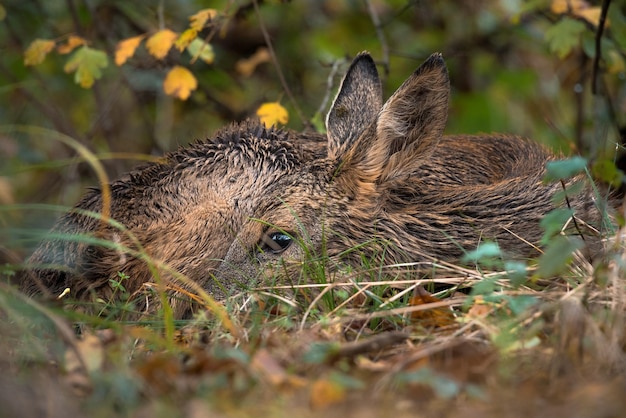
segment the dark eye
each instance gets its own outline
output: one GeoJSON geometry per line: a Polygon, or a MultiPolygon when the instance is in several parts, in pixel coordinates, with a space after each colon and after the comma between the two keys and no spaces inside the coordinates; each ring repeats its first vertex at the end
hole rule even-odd
{"type": "Polygon", "coordinates": [[[261,249],[265,252],[269,252],[275,254],[279,254],[286,250],[291,244],[293,240],[291,236],[286,233],[280,232],[271,232],[273,233],[266,234],[262,240],[261,245],[261,249]]]}

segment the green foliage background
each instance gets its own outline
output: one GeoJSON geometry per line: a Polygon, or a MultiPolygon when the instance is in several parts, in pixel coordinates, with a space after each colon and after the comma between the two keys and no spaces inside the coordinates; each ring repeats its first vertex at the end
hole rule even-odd
{"type": "MultiPolygon", "coordinates": [[[[575,16],[558,15],[550,11],[551,1],[493,0],[452,1],[394,0],[258,1],[259,15],[254,2],[170,0],[131,2],[125,0],[1,1],[6,14],[0,25],[0,148],[0,237],[3,247],[22,256],[37,241],[17,233],[26,229],[47,229],[59,213],[12,205],[41,203],[72,206],[87,187],[97,185],[91,166],[76,159],[76,151],[50,136],[16,129],[15,125],[42,127],[71,137],[103,157],[108,153],[134,153],[157,155],[193,141],[206,138],[221,126],[253,115],[260,103],[279,100],[290,112],[289,128],[302,129],[322,119],[348,63],[360,51],[369,50],[380,64],[386,96],[390,95],[418,65],[434,51],[443,52],[450,70],[452,97],[447,133],[508,132],[533,138],[567,154],[579,151],[612,160],[626,108],[624,1],[612,1],[600,68],[601,93],[593,98],[590,87],[596,27],[575,16]],[[215,8],[229,18],[211,40],[216,59],[212,66],[199,61],[191,65],[188,58],[174,51],[158,62],[141,46],[133,58],[118,68],[112,58],[117,41],[164,27],[181,33],[187,26],[189,16],[206,7],[215,8]],[[39,67],[25,67],[23,52],[35,38],[57,39],[72,33],[89,40],[90,46],[107,52],[110,63],[92,89],[82,89],[63,68],[69,56],[51,53],[39,67]],[[284,76],[302,113],[302,119],[281,84],[276,67],[270,62],[259,65],[249,78],[236,72],[236,62],[249,57],[266,44],[262,27],[266,28],[284,76]],[[175,64],[187,65],[199,80],[199,87],[185,103],[167,96],[161,91],[165,72],[175,64]]],[[[135,159],[102,159],[110,177],[115,178],[137,163],[135,159]]]]}

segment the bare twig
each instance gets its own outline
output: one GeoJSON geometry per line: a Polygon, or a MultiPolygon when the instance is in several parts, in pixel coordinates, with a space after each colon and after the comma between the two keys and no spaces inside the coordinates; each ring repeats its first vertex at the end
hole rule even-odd
{"type": "Polygon", "coordinates": [[[601,41],[605,25],[608,10],[611,0],[603,0],[602,6],[601,13],[596,34],[595,45],[595,56],[593,61],[592,80],[592,94],[596,95],[598,92],[597,80],[599,68],[599,63],[601,55],[601,41]]]}
{"type": "Polygon", "coordinates": [[[375,8],[370,0],[365,0],[367,5],[369,14],[376,31],[377,36],[381,45],[383,60],[382,62],[385,76],[389,75],[390,68],[389,55],[389,47],[385,37],[379,17],[375,8]]]}
{"type": "Polygon", "coordinates": [[[334,78],[337,73],[340,66],[343,62],[343,60],[335,60],[332,65],[332,67],[327,79],[327,86],[325,95],[316,113],[323,114],[326,109],[329,100],[334,86],[334,78]]]}
{"type": "Polygon", "coordinates": [[[411,336],[408,333],[399,331],[391,331],[389,332],[381,333],[360,341],[349,342],[340,346],[337,351],[332,353],[327,361],[332,362],[342,358],[352,358],[360,354],[377,352],[389,347],[400,343],[406,340],[411,336]]]}

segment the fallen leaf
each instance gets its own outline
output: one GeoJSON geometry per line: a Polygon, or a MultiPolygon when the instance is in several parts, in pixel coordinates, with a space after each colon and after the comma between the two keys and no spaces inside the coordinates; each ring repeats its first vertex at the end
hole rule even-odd
{"type": "MultiPolygon", "coordinates": [[[[426,327],[444,327],[456,324],[456,319],[452,310],[448,307],[439,307],[435,308],[427,309],[411,312],[411,319],[426,327]]],[[[441,302],[441,300],[433,296],[420,286],[416,288],[417,294],[410,299],[409,304],[411,306],[427,305],[431,303],[441,302]]]]}
{"type": "Polygon", "coordinates": [[[181,52],[190,45],[192,41],[196,39],[198,33],[196,29],[189,28],[180,35],[175,42],[175,47],[181,52]]]}
{"type": "Polygon", "coordinates": [[[85,45],[75,52],[64,66],[64,70],[67,74],[75,70],[75,82],[84,88],[90,88],[96,79],[99,79],[102,75],[101,69],[106,68],[108,64],[108,59],[106,53],[102,51],[90,48],[85,45]]]}
{"type": "Polygon", "coordinates": [[[166,94],[176,97],[182,100],[186,100],[189,96],[191,92],[197,88],[197,80],[189,70],[181,66],[175,66],[167,74],[163,84],[163,87],[166,94]]]}
{"type": "Polygon", "coordinates": [[[256,113],[262,123],[269,127],[274,125],[281,124],[286,124],[288,121],[288,113],[286,109],[278,102],[269,102],[261,105],[256,113]]]}
{"type": "Polygon", "coordinates": [[[8,205],[14,203],[14,196],[13,189],[8,177],[0,176],[0,205],[8,205]]]}
{"type": "Polygon", "coordinates": [[[163,59],[171,48],[178,36],[176,33],[168,29],[164,29],[157,32],[149,38],[146,42],[146,47],[149,52],[153,56],[158,59],[163,59]]]}
{"type": "Polygon", "coordinates": [[[257,66],[265,62],[269,62],[271,57],[267,48],[265,47],[260,47],[253,55],[246,59],[241,59],[236,63],[235,68],[238,73],[245,77],[248,77],[253,74],[257,66]]]}
{"type": "Polygon", "coordinates": [[[104,360],[104,348],[99,338],[93,334],[87,333],[70,348],[66,349],[65,356],[65,364],[66,379],[71,386],[80,394],[86,394],[91,388],[90,374],[97,371],[101,370],[104,360]]]}
{"type": "Polygon", "coordinates": [[[117,66],[123,65],[129,58],[133,56],[142,39],[143,39],[145,35],[141,35],[125,39],[117,43],[116,47],[115,56],[115,62],[117,66]]]}
{"type": "Polygon", "coordinates": [[[346,397],[346,388],[339,383],[331,380],[321,378],[315,381],[312,385],[310,391],[310,404],[312,408],[317,409],[323,408],[343,401],[346,397]]]}
{"type": "Polygon", "coordinates": [[[191,42],[187,48],[188,52],[194,59],[198,58],[208,64],[213,63],[214,59],[214,54],[212,46],[204,41],[198,38],[196,38],[191,42]]]}
{"type": "Polygon", "coordinates": [[[190,28],[198,32],[202,30],[208,21],[214,18],[217,14],[217,10],[208,8],[210,9],[204,9],[189,17],[190,23],[190,28]]]}
{"type": "Polygon", "coordinates": [[[57,51],[58,53],[64,55],[69,53],[79,46],[86,45],[87,41],[83,38],[75,35],[70,35],[65,43],[58,46],[57,51]]]}
{"type": "Polygon", "coordinates": [[[29,66],[37,65],[43,62],[48,53],[52,51],[55,46],[55,42],[51,40],[41,39],[35,39],[27,48],[24,53],[24,65],[29,66]]]}
{"type": "Polygon", "coordinates": [[[257,351],[252,359],[251,364],[252,369],[257,371],[261,375],[262,375],[267,382],[275,386],[281,385],[286,382],[288,376],[285,370],[266,349],[261,349],[257,351]]]}

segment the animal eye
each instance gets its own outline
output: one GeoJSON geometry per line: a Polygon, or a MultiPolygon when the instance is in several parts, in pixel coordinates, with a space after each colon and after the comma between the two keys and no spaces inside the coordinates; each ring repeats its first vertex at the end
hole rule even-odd
{"type": "Polygon", "coordinates": [[[286,250],[292,243],[293,239],[289,234],[281,232],[276,231],[265,235],[262,240],[261,247],[263,251],[268,252],[275,254],[279,254],[286,250]]]}

